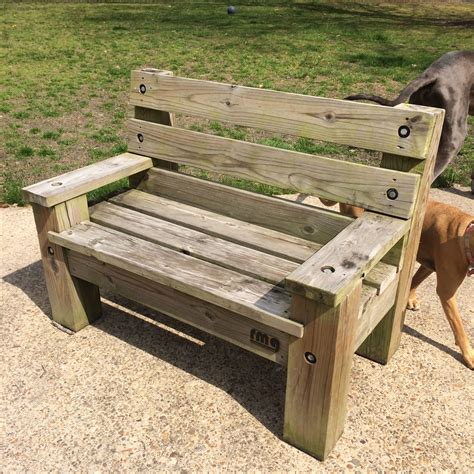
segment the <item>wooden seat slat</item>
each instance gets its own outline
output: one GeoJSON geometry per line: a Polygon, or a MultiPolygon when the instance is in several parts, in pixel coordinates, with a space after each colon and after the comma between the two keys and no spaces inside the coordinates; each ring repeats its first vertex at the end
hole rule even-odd
{"type": "Polygon", "coordinates": [[[50,241],[60,246],[94,258],[100,261],[137,274],[213,304],[217,305],[297,337],[303,337],[303,325],[289,319],[290,296],[284,289],[197,259],[112,229],[89,222],[84,222],[62,233],[49,232],[50,241]]]}
{"type": "Polygon", "coordinates": [[[298,262],[303,262],[321,248],[319,244],[286,234],[235,219],[164,198],[135,190],[130,190],[111,199],[110,202],[184,226],[233,242],[276,256],[298,262]]]}
{"type": "Polygon", "coordinates": [[[71,274],[76,277],[94,284],[114,294],[118,294],[207,332],[284,366],[287,366],[288,350],[290,335],[263,324],[202,300],[186,294],[126,270],[121,269],[69,250],[68,258],[71,274]],[[276,352],[255,342],[251,338],[252,331],[257,331],[270,337],[277,339],[279,348],[276,352]]]}
{"type": "Polygon", "coordinates": [[[181,252],[203,260],[273,284],[282,284],[283,279],[297,267],[297,263],[274,256],[185,227],[158,218],[107,202],[103,202],[90,209],[90,217],[91,221],[106,227],[110,227],[125,233],[181,252]]]}
{"type": "MultiPolygon", "coordinates": [[[[291,262],[302,263],[314,255],[322,246],[316,243],[251,224],[216,213],[164,198],[135,190],[131,190],[111,198],[111,202],[142,213],[178,224],[203,233],[258,250],[272,256],[276,256],[291,262]]],[[[395,266],[380,262],[364,277],[364,283],[379,290],[390,283],[397,271],[395,266]]],[[[203,252],[213,252],[210,248],[203,248],[203,252]]],[[[113,220],[114,216],[108,216],[107,221],[113,220]]],[[[160,239],[160,235],[154,235],[154,239],[160,239]]],[[[223,191],[219,196],[226,196],[223,191]]],[[[290,266],[286,263],[285,270],[290,266]]],[[[94,220],[94,211],[91,218],[94,220]]],[[[105,219],[100,222],[105,224],[105,219]]],[[[296,271],[297,264],[293,267],[296,271]]],[[[278,266],[278,260],[274,263],[278,266]]],[[[290,273],[284,274],[284,278],[290,273]]]]}

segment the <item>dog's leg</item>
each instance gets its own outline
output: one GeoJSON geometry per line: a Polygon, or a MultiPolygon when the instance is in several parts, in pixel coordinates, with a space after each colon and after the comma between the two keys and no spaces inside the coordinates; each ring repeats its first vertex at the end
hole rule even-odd
{"type": "Polygon", "coordinates": [[[440,299],[444,311],[455,337],[455,341],[462,353],[464,359],[467,365],[470,369],[474,369],[474,352],[464,328],[455,297],[456,290],[462,283],[464,276],[460,277],[449,272],[438,271],[437,274],[438,279],[437,284],[437,293],[440,299]]]}
{"type": "Polygon", "coordinates": [[[460,117],[451,118],[449,115],[445,120],[434,169],[433,180],[437,178],[447,167],[458,154],[464,143],[467,133],[467,114],[460,117]]]}
{"type": "Polygon", "coordinates": [[[421,264],[417,271],[414,275],[412,279],[410,291],[407,305],[407,309],[415,311],[418,311],[420,308],[417,298],[416,294],[416,290],[421,283],[429,276],[434,272],[432,270],[422,265],[421,264]]]}
{"type": "Polygon", "coordinates": [[[359,217],[364,213],[365,209],[347,204],[341,203],[339,203],[340,211],[341,214],[346,215],[352,217],[359,217]]]}

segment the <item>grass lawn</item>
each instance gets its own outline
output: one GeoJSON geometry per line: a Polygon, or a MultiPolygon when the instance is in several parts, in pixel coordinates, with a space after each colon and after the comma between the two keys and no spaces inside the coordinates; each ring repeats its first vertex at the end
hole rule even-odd
{"type": "MultiPolygon", "coordinates": [[[[4,3],[0,8],[3,58],[0,70],[0,150],[3,184],[0,202],[23,204],[20,189],[26,185],[108,157],[127,150],[124,127],[130,70],[145,66],[171,70],[178,75],[337,98],[356,92],[371,92],[392,97],[432,62],[448,50],[474,49],[474,11],[471,3],[411,4],[339,3],[332,1],[235,1],[238,11],[233,17],[226,14],[226,1],[177,1],[169,0],[150,4],[90,4],[4,3]]],[[[250,131],[244,128],[178,116],[178,125],[226,136],[342,158],[349,151],[345,147],[250,131]]],[[[441,184],[467,183],[474,164],[474,120],[470,118],[470,134],[458,158],[444,174],[441,184]]],[[[239,185],[271,194],[277,190],[234,180],[239,185]]],[[[372,153],[350,150],[359,161],[375,159],[372,153]]]]}

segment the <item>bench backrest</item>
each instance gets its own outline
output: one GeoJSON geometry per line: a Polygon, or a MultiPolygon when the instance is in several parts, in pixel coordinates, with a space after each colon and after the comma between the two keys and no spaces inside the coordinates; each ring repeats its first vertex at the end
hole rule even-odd
{"type": "MultiPolygon", "coordinates": [[[[439,118],[440,110],[405,104],[394,108],[206,81],[175,77],[170,72],[146,69],[132,72],[130,103],[136,112],[128,122],[129,151],[157,159],[199,168],[212,172],[251,180],[362,207],[385,214],[406,219],[412,216],[420,184],[424,162],[430,157],[432,161],[437,150],[436,123],[439,118]],[[384,152],[380,166],[373,166],[303,153],[167,126],[172,123],[156,119],[156,115],[163,112],[184,114],[258,129],[384,152]]],[[[424,173],[431,173],[431,164],[425,168],[424,173]]]]}

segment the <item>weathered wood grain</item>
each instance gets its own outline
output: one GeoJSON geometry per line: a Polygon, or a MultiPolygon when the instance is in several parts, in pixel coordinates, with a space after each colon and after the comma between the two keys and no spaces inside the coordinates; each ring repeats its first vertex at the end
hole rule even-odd
{"type": "Polygon", "coordinates": [[[377,295],[385,291],[385,290],[396,277],[397,275],[397,266],[387,264],[383,262],[379,262],[364,278],[364,283],[365,285],[373,287],[377,289],[377,295]]]}
{"type": "MultiPolygon", "coordinates": [[[[359,313],[358,323],[354,345],[354,352],[356,352],[360,346],[386,314],[388,309],[392,307],[395,301],[398,285],[399,278],[400,274],[397,274],[388,286],[378,295],[376,293],[372,295],[365,301],[362,309],[359,313]]],[[[363,287],[363,291],[366,288],[371,288],[369,287],[363,287]]]]}
{"type": "Polygon", "coordinates": [[[59,324],[73,331],[78,331],[101,316],[101,307],[99,289],[95,285],[73,277],[69,271],[67,259],[63,248],[50,242],[48,236],[49,231],[61,232],[88,218],[88,212],[86,196],[81,196],[64,203],[59,204],[51,208],[44,207],[34,203],[32,204],[39,242],[45,278],[53,319],[59,324]]]}
{"type": "Polygon", "coordinates": [[[291,317],[301,322],[305,328],[304,336],[300,339],[290,338],[284,426],[284,439],[299,448],[323,461],[333,447],[343,431],[347,408],[347,399],[354,344],[357,328],[357,315],[360,299],[361,281],[343,300],[339,306],[333,308],[299,295],[294,295],[292,300],[291,317]],[[314,355],[315,363],[308,363],[307,353],[314,355]]]}
{"type": "MultiPolygon", "coordinates": [[[[129,105],[129,114],[130,118],[133,118],[161,124],[168,126],[174,126],[175,118],[175,114],[160,110],[138,106],[129,105]]],[[[157,167],[177,171],[178,167],[177,163],[155,159],[153,161],[155,167],[157,167]]],[[[144,71],[147,72],[152,72],[158,75],[173,76],[173,72],[169,71],[161,71],[149,68],[144,71]]],[[[132,179],[131,187],[135,187],[139,180],[132,179]]]]}
{"type": "Polygon", "coordinates": [[[321,244],[325,244],[352,222],[352,219],[335,212],[292,202],[287,200],[263,195],[182,174],[151,168],[139,186],[140,190],[207,210],[250,223],[265,227],[321,244]]]}
{"type": "MultiPolygon", "coordinates": [[[[357,354],[386,365],[399,346],[401,337],[411,280],[413,273],[425,210],[432,178],[433,170],[444,120],[444,111],[440,109],[432,109],[434,120],[428,140],[428,147],[427,160],[422,163],[411,160],[407,160],[399,156],[389,155],[383,156],[381,166],[406,171],[415,172],[421,175],[419,191],[415,203],[414,213],[412,217],[409,232],[404,240],[401,254],[400,271],[400,276],[395,303],[372,332],[357,350],[357,354]]],[[[401,104],[397,109],[414,111],[424,109],[414,105],[401,104]]]]}
{"type": "Polygon", "coordinates": [[[88,222],[84,222],[65,232],[59,233],[49,232],[50,241],[69,249],[142,276],[182,292],[227,309],[264,324],[297,337],[301,337],[303,333],[302,325],[288,319],[289,303],[289,295],[281,288],[223,268],[117,231],[88,222]]]}
{"type": "Polygon", "coordinates": [[[27,187],[23,189],[24,196],[29,202],[39,204],[45,207],[50,207],[54,205],[74,198],[80,196],[105,185],[147,169],[153,166],[152,160],[148,157],[137,155],[130,153],[124,153],[114,157],[64,174],[27,187]]]}
{"type": "Polygon", "coordinates": [[[336,306],[380,260],[395,243],[399,241],[407,231],[410,222],[390,217],[366,212],[346,228],[336,237],[286,278],[286,287],[292,291],[301,294],[330,306],[336,306]]]}
{"type": "Polygon", "coordinates": [[[285,277],[298,267],[297,263],[252,249],[191,229],[129,209],[106,202],[102,202],[91,209],[90,214],[91,221],[101,225],[115,229],[127,234],[179,251],[183,253],[237,272],[274,284],[282,284],[285,277]]]}
{"type": "Polygon", "coordinates": [[[110,265],[72,251],[68,251],[68,260],[72,275],[91,282],[103,289],[123,296],[223,339],[236,345],[282,365],[286,367],[288,354],[288,334],[206,302],[125,270],[110,265]],[[279,350],[275,352],[260,344],[251,337],[253,330],[260,332],[260,339],[264,335],[277,339],[279,350]]]}
{"type": "MultiPolygon", "coordinates": [[[[312,256],[320,249],[321,245],[279,232],[253,225],[215,213],[177,202],[135,190],[131,190],[112,198],[110,202],[138,212],[184,226],[194,230],[232,242],[293,262],[302,263],[312,256]]],[[[368,284],[378,289],[389,283],[384,280],[383,276],[390,280],[391,274],[397,270],[380,262],[367,274],[368,284]]],[[[201,255],[206,251],[203,247],[201,255]]],[[[284,271],[288,269],[287,263],[284,271]]],[[[186,189],[192,189],[191,185],[186,189]]],[[[284,276],[288,276],[288,271],[284,276]]]]}
{"type": "Polygon", "coordinates": [[[156,72],[133,71],[130,101],[132,105],[202,117],[255,128],[338,143],[423,159],[427,156],[427,139],[433,119],[433,113],[431,109],[395,110],[382,106],[281,92],[178,77],[163,76],[156,72]],[[410,133],[407,138],[400,137],[398,131],[401,126],[409,127],[410,133]],[[140,93],[139,87],[143,84],[146,88],[146,93],[140,93]]]}
{"type": "Polygon", "coordinates": [[[418,176],[407,173],[400,172],[303,153],[216,136],[137,120],[129,120],[127,124],[130,151],[143,155],[196,167],[209,171],[233,176],[310,194],[329,199],[400,217],[407,218],[411,215],[414,198],[418,183],[418,176]],[[395,189],[397,193],[396,199],[389,199],[387,195],[395,189]]]}
{"type": "Polygon", "coordinates": [[[131,190],[112,198],[110,202],[196,230],[276,256],[298,262],[304,261],[315,252],[321,248],[320,244],[251,224],[245,222],[164,198],[135,190],[131,190]]]}

